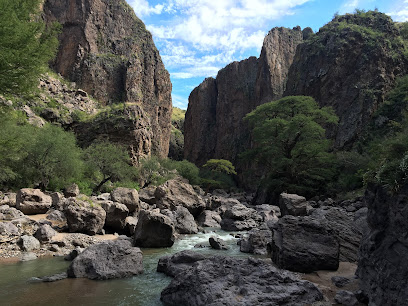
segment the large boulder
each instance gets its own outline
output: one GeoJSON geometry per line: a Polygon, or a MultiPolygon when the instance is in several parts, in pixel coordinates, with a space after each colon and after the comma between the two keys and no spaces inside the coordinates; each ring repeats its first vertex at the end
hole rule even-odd
{"type": "Polygon", "coordinates": [[[198,233],[198,228],[194,218],[190,212],[184,207],[178,206],[176,210],[175,211],[171,211],[167,209],[163,210],[162,209],[162,213],[170,218],[173,222],[175,226],[176,231],[180,234],[194,234],[198,233]]]}
{"type": "Polygon", "coordinates": [[[222,226],[220,225],[222,218],[221,220],[221,216],[217,213],[213,211],[207,210],[204,210],[199,216],[198,215],[197,222],[200,226],[205,227],[219,228],[222,226]]]}
{"type": "Polygon", "coordinates": [[[308,202],[307,202],[305,197],[294,194],[281,193],[279,199],[279,204],[282,216],[288,215],[299,216],[304,216],[308,215],[310,210],[312,208],[308,202]]]}
{"type": "Polygon", "coordinates": [[[249,208],[242,204],[237,204],[232,207],[226,211],[223,215],[221,223],[221,229],[228,231],[239,231],[248,230],[258,227],[262,221],[262,217],[253,209],[249,208]]]}
{"type": "Polygon", "coordinates": [[[365,194],[364,201],[368,207],[368,220],[369,232],[363,236],[361,243],[357,274],[361,281],[361,288],[368,297],[370,301],[370,305],[407,305],[408,297],[407,283],[408,277],[408,245],[407,241],[408,225],[408,185],[402,186],[401,190],[396,194],[392,195],[379,186],[369,185],[365,194]]]}
{"type": "Polygon", "coordinates": [[[35,234],[35,237],[41,242],[49,242],[57,233],[50,225],[46,224],[44,224],[39,227],[35,234]]]}
{"type": "Polygon", "coordinates": [[[38,250],[40,247],[40,243],[35,237],[26,235],[23,235],[19,240],[18,242],[17,242],[21,249],[21,250],[29,252],[34,250],[38,250]]]}
{"type": "Polygon", "coordinates": [[[69,197],[76,197],[80,194],[80,190],[78,185],[74,183],[70,185],[64,190],[64,196],[68,198],[69,197]]]}
{"type": "Polygon", "coordinates": [[[19,231],[18,229],[13,223],[9,222],[0,222],[0,236],[17,236],[19,235],[19,231]]]}
{"type": "Polygon", "coordinates": [[[246,253],[252,253],[258,255],[264,255],[268,254],[268,248],[272,241],[272,231],[264,223],[261,227],[253,229],[246,234],[240,241],[240,251],[246,253]]]}
{"type": "Polygon", "coordinates": [[[111,192],[111,197],[112,201],[120,203],[126,205],[130,213],[137,212],[139,211],[139,195],[136,189],[126,188],[122,187],[118,187],[111,192]]]}
{"type": "Polygon", "coordinates": [[[339,244],[335,235],[323,220],[316,219],[309,217],[302,217],[286,216],[280,219],[273,231],[272,252],[272,259],[280,268],[300,272],[306,273],[319,270],[337,270],[339,266],[339,244]]]}
{"type": "Polygon", "coordinates": [[[174,244],[175,238],[175,230],[172,222],[170,218],[164,215],[157,211],[152,211],[140,210],[139,217],[134,238],[134,243],[136,246],[150,248],[170,247],[174,244]]]}
{"type": "Polygon", "coordinates": [[[126,225],[126,219],[129,215],[129,211],[126,205],[124,204],[119,203],[110,201],[102,201],[100,202],[99,202],[101,206],[105,211],[106,212],[106,216],[105,225],[110,227],[115,230],[121,231],[125,229],[126,225]]]}
{"type": "Polygon", "coordinates": [[[97,204],[86,200],[83,201],[75,198],[70,198],[65,200],[64,209],[64,213],[66,217],[68,226],[70,232],[75,232],[84,233],[90,235],[94,235],[101,232],[104,225],[105,224],[106,214],[105,210],[97,204]]]}
{"type": "Polygon", "coordinates": [[[206,208],[206,204],[202,197],[198,194],[196,192],[193,187],[189,184],[187,180],[181,178],[177,178],[168,181],[158,187],[155,192],[155,196],[157,200],[157,206],[161,209],[165,209],[176,210],[177,206],[182,206],[188,209],[191,214],[196,218],[206,208]]]}
{"type": "Polygon", "coordinates": [[[348,213],[343,209],[336,207],[322,207],[314,210],[311,216],[315,218],[327,221],[327,226],[331,229],[333,234],[337,237],[340,245],[340,261],[353,262],[357,262],[360,242],[362,236],[363,224],[366,223],[366,217],[363,216],[359,218],[358,223],[354,221],[353,213],[348,213]]]}
{"type": "Polygon", "coordinates": [[[120,239],[119,240],[106,242],[91,246],[86,249],[73,260],[67,271],[68,277],[75,278],[79,278],[83,277],[98,280],[104,280],[116,278],[124,278],[143,273],[143,257],[140,249],[132,246],[130,240],[120,239]]]}
{"type": "Polygon", "coordinates": [[[208,305],[212,306],[221,305],[229,306],[260,305],[306,305],[324,299],[321,291],[311,282],[300,280],[294,273],[279,270],[268,262],[253,258],[241,259],[221,256],[217,256],[201,259],[191,255],[178,257],[178,269],[170,268],[171,275],[175,277],[170,284],[161,292],[161,299],[165,305],[208,305]]]}
{"type": "Polygon", "coordinates": [[[18,191],[16,198],[16,208],[22,212],[27,215],[42,214],[46,213],[51,206],[52,205],[52,201],[51,197],[43,193],[40,189],[36,189],[25,188],[18,191]]]}
{"type": "Polygon", "coordinates": [[[0,208],[0,220],[9,221],[20,218],[24,217],[24,214],[19,210],[8,205],[1,205],[0,208]]]}

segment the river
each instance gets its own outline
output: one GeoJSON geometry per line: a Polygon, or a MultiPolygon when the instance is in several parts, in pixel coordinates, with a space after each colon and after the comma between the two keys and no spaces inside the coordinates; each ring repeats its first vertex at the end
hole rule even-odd
{"type": "Polygon", "coordinates": [[[102,281],[94,281],[86,279],[67,279],[53,283],[38,283],[30,281],[30,278],[46,276],[66,271],[69,264],[60,257],[38,259],[33,261],[13,263],[0,263],[0,305],[122,305],[148,306],[161,305],[159,293],[170,283],[171,278],[156,272],[157,264],[160,257],[184,250],[190,249],[207,254],[219,254],[231,256],[247,257],[249,255],[240,252],[236,239],[230,233],[219,230],[215,233],[229,245],[229,250],[219,251],[208,248],[202,249],[193,247],[200,242],[208,244],[208,240],[214,233],[190,235],[185,235],[175,242],[172,248],[154,249],[143,249],[144,274],[125,279],[102,281]]]}

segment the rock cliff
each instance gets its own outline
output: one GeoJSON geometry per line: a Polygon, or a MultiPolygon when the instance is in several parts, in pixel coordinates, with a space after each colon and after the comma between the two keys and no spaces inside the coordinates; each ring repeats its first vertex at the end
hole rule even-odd
{"type": "Polygon", "coordinates": [[[292,63],[298,45],[303,41],[302,30],[298,27],[293,29],[281,28],[273,28],[265,38],[261,54],[259,59],[252,57],[244,61],[232,63],[220,71],[216,79],[211,78],[207,79],[191,93],[185,121],[185,144],[184,154],[186,159],[201,165],[211,158],[222,158],[235,162],[237,156],[249,142],[249,134],[246,126],[242,119],[245,115],[261,104],[282,97],[284,92],[289,68],[292,63]]]}
{"type": "Polygon", "coordinates": [[[406,73],[407,69],[407,61],[404,55],[404,46],[400,38],[398,29],[390,17],[380,12],[371,11],[369,12],[359,12],[336,17],[298,47],[294,61],[289,71],[288,80],[285,95],[303,95],[312,96],[322,106],[332,106],[340,119],[337,129],[328,131],[329,136],[335,139],[335,147],[342,148],[354,141],[364,126],[368,123],[378,106],[383,103],[387,92],[394,86],[396,78],[406,73]]]}
{"type": "Polygon", "coordinates": [[[407,282],[408,276],[408,270],[406,264],[408,257],[408,244],[407,239],[408,225],[406,221],[408,217],[408,185],[405,185],[398,194],[392,196],[388,194],[383,188],[375,186],[368,186],[364,200],[368,206],[368,218],[369,232],[362,238],[360,249],[360,256],[357,274],[361,280],[361,285],[363,290],[368,297],[371,305],[406,305],[408,300],[407,282]]]}
{"type": "MultiPolygon", "coordinates": [[[[167,156],[171,128],[170,123],[172,107],[171,102],[171,85],[169,74],[165,69],[158,51],[153,42],[151,35],[146,29],[142,21],[137,18],[132,9],[124,0],[115,1],[105,0],[46,0],[43,7],[44,17],[47,22],[58,21],[62,26],[62,31],[59,36],[60,44],[57,56],[52,66],[60,74],[76,84],[104,104],[110,104],[120,102],[131,102],[137,104],[148,119],[152,136],[150,142],[151,152],[162,157],[167,156]]],[[[133,133],[132,129],[128,132],[133,133]]]]}

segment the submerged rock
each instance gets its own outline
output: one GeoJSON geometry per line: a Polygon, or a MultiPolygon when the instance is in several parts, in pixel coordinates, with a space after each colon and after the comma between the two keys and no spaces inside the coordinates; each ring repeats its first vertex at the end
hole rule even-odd
{"type": "Polygon", "coordinates": [[[174,276],[173,282],[161,292],[161,300],[166,305],[178,305],[207,306],[224,305],[228,306],[261,305],[306,305],[324,299],[321,291],[311,282],[300,280],[291,272],[279,270],[269,263],[261,260],[251,258],[245,259],[239,259],[230,257],[218,256],[203,258],[199,255],[195,256],[191,250],[189,254],[184,252],[173,255],[173,259],[177,259],[178,270],[172,269],[168,274],[174,276]]]}
{"type": "Polygon", "coordinates": [[[79,278],[83,277],[98,280],[104,280],[116,278],[124,278],[143,273],[143,257],[140,249],[132,246],[131,242],[123,239],[113,241],[105,242],[91,246],[86,249],[73,260],[67,271],[68,277],[75,278],[79,278]]]}

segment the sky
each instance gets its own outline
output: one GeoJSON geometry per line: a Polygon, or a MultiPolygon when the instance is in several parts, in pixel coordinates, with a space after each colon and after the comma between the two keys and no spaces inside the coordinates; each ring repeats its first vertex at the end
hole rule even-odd
{"type": "Polygon", "coordinates": [[[299,25],[301,28],[310,27],[316,32],[324,25],[330,21],[336,13],[342,14],[354,12],[356,8],[366,10],[375,9],[388,14],[396,21],[408,21],[408,0],[127,0],[134,9],[137,16],[145,23],[147,28],[152,34],[165,66],[169,72],[173,86],[173,106],[187,110],[188,98],[192,90],[208,77],[216,77],[218,71],[233,61],[239,61],[252,56],[259,56],[264,38],[272,28],[281,26],[291,28],[299,25]]]}

